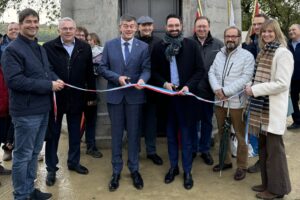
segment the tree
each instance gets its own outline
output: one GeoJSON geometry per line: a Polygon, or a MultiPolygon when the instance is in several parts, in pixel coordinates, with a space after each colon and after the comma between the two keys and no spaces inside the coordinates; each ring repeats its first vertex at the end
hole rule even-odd
{"type": "Polygon", "coordinates": [[[0,17],[7,8],[13,8],[19,11],[25,8],[29,7],[36,10],[39,13],[46,13],[47,19],[47,23],[50,23],[56,20],[60,15],[60,1],[62,0],[1,0],[0,3],[0,17]]]}
{"type": "MultiPolygon", "coordinates": [[[[287,34],[289,26],[295,23],[296,23],[300,24],[300,1],[298,0],[259,0],[260,6],[261,4],[260,10],[268,16],[277,20],[280,24],[283,32],[287,34]]],[[[255,0],[241,0],[242,12],[242,18],[243,30],[248,30],[252,22],[251,21],[253,11],[254,1],[255,0]]]]}

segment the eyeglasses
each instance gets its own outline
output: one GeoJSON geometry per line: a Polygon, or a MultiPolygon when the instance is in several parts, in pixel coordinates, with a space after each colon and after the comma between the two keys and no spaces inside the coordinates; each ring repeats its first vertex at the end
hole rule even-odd
{"type": "Polygon", "coordinates": [[[67,28],[69,27],[64,27],[60,29],[64,32],[71,31],[76,30],[74,29],[76,28],[72,27],[67,28]]]}
{"type": "Polygon", "coordinates": [[[241,36],[231,35],[225,35],[225,38],[228,39],[233,38],[231,39],[236,39],[240,37],[241,36]]]}

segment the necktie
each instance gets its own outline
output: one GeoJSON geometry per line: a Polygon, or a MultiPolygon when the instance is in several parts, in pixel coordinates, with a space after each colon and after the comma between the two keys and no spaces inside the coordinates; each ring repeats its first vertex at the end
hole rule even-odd
{"type": "Polygon", "coordinates": [[[125,49],[124,48],[125,58],[125,64],[129,63],[128,62],[129,56],[130,54],[129,49],[128,45],[129,47],[129,43],[127,42],[124,43],[125,49]]]}

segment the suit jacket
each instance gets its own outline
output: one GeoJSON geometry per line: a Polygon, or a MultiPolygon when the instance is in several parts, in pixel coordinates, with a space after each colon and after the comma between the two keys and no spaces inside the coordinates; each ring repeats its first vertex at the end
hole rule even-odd
{"type": "MultiPolygon", "coordinates": [[[[121,38],[119,37],[107,42],[104,47],[103,56],[98,69],[98,73],[108,80],[107,87],[108,89],[118,87],[120,86],[119,81],[119,76],[126,76],[130,77],[131,83],[136,83],[139,79],[143,79],[146,82],[150,79],[150,62],[148,46],[147,44],[139,40],[134,38],[130,55],[129,60],[127,64],[125,64],[123,57],[121,45],[121,38]]],[[[115,104],[119,104],[125,97],[126,102],[130,104],[140,104],[146,102],[145,95],[143,90],[138,90],[134,88],[125,89],[114,91],[106,93],[107,103],[115,104]]]]}
{"type": "MultiPolygon", "coordinates": [[[[75,45],[71,57],[69,55],[63,46],[60,37],[48,42],[43,45],[47,52],[50,63],[53,67],[54,71],[59,77],[62,80],[66,83],[82,88],[95,89],[95,79],[93,71],[92,54],[90,46],[86,43],[75,38],[75,45]]],[[[81,113],[86,105],[86,100],[96,100],[96,94],[89,92],[85,94],[85,92],[70,88],[66,87],[63,90],[56,92],[57,104],[58,111],[61,112],[81,113]]]]}
{"type": "MultiPolygon", "coordinates": [[[[196,41],[189,39],[185,38],[182,42],[182,46],[180,50],[178,55],[175,56],[177,64],[179,79],[179,90],[184,86],[188,86],[191,93],[197,93],[197,86],[200,81],[205,75],[205,71],[203,61],[201,56],[200,48],[196,41]]],[[[151,69],[152,77],[154,82],[156,86],[163,87],[164,82],[171,82],[170,69],[170,62],[166,59],[165,52],[166,47],[167,49],[167,44],[162,41],[154,46],[151,56],[151,69]]],[[[191,122],[195,120],[197,116],[197,100],[193,97],[182,97],[182,105],[185,109],[185,113],[183,113],[186,119],[191,122]]],[[[165,101],[168,102],[168,97],[165,101]]],[[[166,106],[170,104],[167,103],[166,106]]]]}

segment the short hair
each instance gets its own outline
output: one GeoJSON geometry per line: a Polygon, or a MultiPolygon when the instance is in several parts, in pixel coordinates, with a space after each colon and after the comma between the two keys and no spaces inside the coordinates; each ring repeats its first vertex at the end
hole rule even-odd
{"type": "Polygon", "coordinates": [[[293,26],[297,26],[298,29],[300,29],[300,24],[293,24],[288,28],[291,28],[293,26]]]}
{"type": "Polygon", "coordinates": [[[92,32],[94,33],[90,33],[88,34],[91,38],[92,39],[95,41],[95,44],[101,46],[101,41],[99,37],[96,33],[92,32]]]}
{"type": "Polygon", "coordinates": [[[73,23],[76,29],[76,24],[74,20],[72,18],[68,17],[65,17],[58,20],[58,29],[59,29],[62,23],[66,21],[68,21],[73,22],[73,23]]]}
{"type": "Polygon", "coordinates": [[[210,26],[210,21],[208,17],[204,16],[199,16],[201,17],[197,17],[194,22],[194,26],[198,20],[206,20],[207,21],[209,26],[210,26]]]}
{"type": "Polygon", "coordinates": [[[86,40],[88,35],[89,34],[86,28],[82,26],[78,26],[76,29],[77,30],[75,31],[84,32],[85,38],[86,40]]]}
{"type": "Polygon", "coordinates": [[[179,19],[181,25],[182,23],[182,17],[176,14],[169,14],[166,18],[166,25],[168,21],[170,18],[175,18],[179,19]]]}
{"type": "Polygon", "coordinates": [[[9,26],[12,25],[20,25],[16,22],[11,22],[9,23],[8,23],[7,28],[7,30],[9,26]]]}
{"type": "Polygon", "coordinates": [[[231,29],[233,29],[237,30],[238,34],[238,36],[241,36],[242,33],[240,29],[236,26],[231,26],[227,27],[224,31],[224,38],[226,33],[226,32],[231,29]]]}
{"type": "Polygon", "coordinates": [[[122,22],[127,21],[125,22],[135,21],[136,23],[136,18],[134,16],[127,14],[123,15],[120,17],[120,23],[119,23],[121,26],[122,22]]]}
{"type": "Polygon", "coordinates": [[[260,48],[263,48],[266,43],[263,40],[261,36],[262,32],[266,30],[267,28],[271,28],[274,31],[275,35],[275,41],[280,43],[281,44],[285,46],[287,46],[286,39],[285,35],[283,33],[277,20],[273,19],[270,19],[266,21],[265,22],[261,27],[260,31],[259,44],[260,48]]]}
{"type": "Polygon", "coordinates": [[[263,18],[266,20],[269,20],[269,17],[266,15],[262,13],[255,15],[254,18],[262,17],[263,18]]]}
{"type": "Polygon", "coordinates": [[[23,23],[24,19],[29,16],[33,16],[38,18],[38,22],[39,21],[39,17],[38,13],[34,10],[30,8],[27,8],[23,10],[19,13],[18,18],[19,18],[19,22],[20,24],[23,23]]]}

